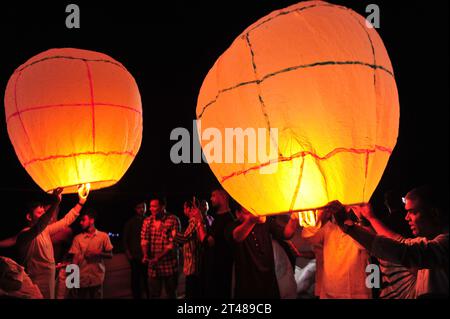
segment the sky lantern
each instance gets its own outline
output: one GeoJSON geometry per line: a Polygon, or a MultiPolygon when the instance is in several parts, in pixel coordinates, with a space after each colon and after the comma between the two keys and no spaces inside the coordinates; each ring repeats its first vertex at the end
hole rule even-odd
{"type": "Polygon", "coordinates": [[[108,187],[118,182],[130,166],[140,147],[142,138],[142,109],[139,89],[133,77],[121,63],[104,54],[92,51],[69,48],[47,50],[33,57],[15,70],[8,82],[4,101],[8,134],[21,164],[37,184],[46,192],[64,186],[64,193],[75,193],[79,184],[89,183],[92,190],[108,187]]]}
{"type": "Polygon", "coordinates": [[[272,215],[302,210],[301,223],[313,225],[316,216],[313,210],[324,206],[334,199],[348,205],[368,202],[382,175],[397,140],[399,121],[399,103],[395,79],[390,59],[379,35],[362,16],[347,8],[319,1],[306,1],[270,13],[247,28],[217,60],[205,78],[200,90],[196,112],[200,142],[206,159],[215,176],[232,197],[255,215],[272,215]],[[211,151],[210,144],[217,135],[204,133],[219,129],[222,139],[230,128],[239,128],[249,133],[242,141],[227,142],[223,152],[235,151],[244,144],[249,145],[250,131],[264,128],[268,137],[257,142],[266,146],[268,156],[254,156],[253,149],[248,148],[243,161],[227,161],[223,153],[221,162],[215,150],[211,151]]]}

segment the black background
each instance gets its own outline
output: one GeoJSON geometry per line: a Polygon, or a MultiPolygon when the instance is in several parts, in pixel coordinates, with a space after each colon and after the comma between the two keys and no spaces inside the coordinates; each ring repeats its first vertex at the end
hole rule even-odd
{"type": "MultiPolygon", "coordinates": [[[[0,6],[0,31],[2,42],[1,53],[0,86],[3,91],[14,69],[33,56],[49,48],[72,47],[102,52],[123,63],[135,78],[139,86],[144,110],[144,129],[142,146],[135,160],[121,181],[113,187],[93,192],[88,203],[100,212],[100,229],[117,233],[121,231],[125,220],[130,216],[133,202],[139,198],[147,198],[152,192],[165,193],[169,201],[168,209],[181,217],[182,201],[194,194],[202,198],[209,198],[209,192],[217,183],[207,164],[172,164],[168,153],[175,142],[169,139],[170,131],[176,127],[192,128],[198,93],[205,75],[218,57],[247,26],[274,10],[296,3],[296,1],[268,1],[264,0],[226,1],[215,0],[204,2],[191,1],[158,3],[137,1],[109,2],[78,2],[81,12],[81,29],[67,29],[65,7],[72,2],[23,4],[16,2],[2,2],[0,6]]],[[[398,141],[382,179],[371,200],[376,206],[381,207],[383,192],[394,187],[402,192],[424,183],[433,182],[443,187],[448,187],[448,55],[448,1],[336,1],[330,2],[346,6],[365,16],[366,4],[379,4],[381,19],[380,33],[392,61],[400,98],[400,128],[398,141]]],[[[1,198],[0,239],[13,235],[24,226],[23,202],[42,196],[42,192],[21,166],[10,143],[4,118],[0,122],[0,194],[1,198]]],[[[64,213],[76,202],[76,195],[66,195],[62,205],[64,213]]]]}

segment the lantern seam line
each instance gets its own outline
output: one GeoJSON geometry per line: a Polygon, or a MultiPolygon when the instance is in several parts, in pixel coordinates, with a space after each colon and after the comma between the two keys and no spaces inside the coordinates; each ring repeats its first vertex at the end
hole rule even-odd
{"type": "MultiPolygon", "coordinates": [[[[362,25],[358,18],[359,17],[354,16],[350,10],[350,15],[355,19],[364,31],[369,41],[373,58],[373,65],[376,65],[376,59],[375,48],[374,46],[371,38],[370,35],[364,26],[365,25],[362,25]]],[[[374,81],[374,86],[376,86],[376,70],[374,69],[373,79],[374,81]]]]}
{"type": "MultiPolygon", "coordinates": [[[[257,86],[258,90],[258,97],[260,104],[261,110],[265,119],[268,131],[270,132],[271,130],[271,125],[265,102],[264,101],[262,95],[262,91],[260,85],[261,81],[259,79],[258,73],[255,60],[255,53],[252,47],[249,37],[249,33],[247,33],[245,37],[250,53],[251,57],[252,65],[256,82],[255,82],[257,86]]],[[[276,141],[274,137],[270,134],[272,141],[276,146],[279,156],[283,156],[279,148],[278,141],[276,141]]]]}
{"type": "Polygon", "coordinates": [[[89,84],[90,92],[91,103],[92,121],[92,144],[93,152],[95,152],[95,126],[95,105],[94,98],[93,83],[91,71],[89,65],[87,61],[84,61],[87,69],[87,75],[89,84]]]}
{"type": "MultiPolygon", "coordinates": [[[[276,15],[265,20],[260,23],[246,32],[246,38],[249,33],[255,30],[261,26],[281,16],[286,15],[293,12],[299,12],[308,9],[316,7],[330,7],[344,10],[349,12],[357,21],[361,25],[360,21],[353,15],[353,11],[345,7],[337,5],[325,3],[320,4],[316,4],[300,8],[298,8],[288,11],[281,11],[276,15]]],[[[198,117],[199,120],[202,116],[206,108],[215,102],[218,98],[221,92],[227,91],[232,88],[230,88],[219,91],[214,100],[208,103],[203,107],[202,111],[198,117]]],[[[382,66],[378,66],[374,63],[373,65],[367,64],[363,64],[368,66],[375,68],[373,69],[379,68],[387,72],[393,77],[393,72],[390,71],[382,66]]],[[[255,83],[255,81],[249,81],[247,82],[243,82],[235,86],[236,87],[247,84],[255,83]]],[[[372,47],[372,51],[374,58],[375,62],[375,57],[374,48],[370,37],[367,33],[370,43],[372,47]]],[[[263,78],[261,81],[265,79],[263,78]]]]}
{"type": "Polygon", "coordinates": [[[294,191],[289,209],[291,212],[294,207],[295,203],[300,187],[303,174],[304,164],[305,160],[303,156],[302,158],[302,162],[301,163],[299,175],[296,187],[294,191]]]}
{"type": "Polygon", "coordinates": [[[113,151],[105,152],[98,151],[94,152],[85,152],[73,153],[65,155],[54,155],[41,158],[35,158],[23,163],[23,167],[25,167],[35,162],[41,162],[55,159],[66,158],[75,157],[85,155],[100,155],[104,156],[117,155],[128,155],[132,157],[136,157],[136,154],[131,151],[113,151]]]}
{"type": "MultiPolygon", "coordinates": [[[[372,39],[367,29],[360,21],[357,16],[355,16],[350,10],[349,12],[350,14],[357,22],[364,31],[366,35],[369,42],[373,58],[373,65],[377,64],[375,49],[372,39]]],[[[362,192],[363,197],[363,201],[364,201],[366,189],[367,180],[368,174],[369,158],[369,154],[367,151],[365,161],[365,174],[363,188],[362,192]]],[[[375,110],[377,107],[377,88],[376,73],[376,69],[373,69],[373,78],[374,92],[375,106],[375,110]]],[[[375,142],[377,139],[377,130],[375,127],[375,142]]],[[[367,24],[367,20],[365,20],[366,22],[367,24]]]]}
{"type": "Polygon", "coordinates": [[[248,30],[248,32],[251,32],[255,30],[265,24],[281,16],[283,16],[289,14],[293,12],[300,12],[309,9],[317,7],[329,7],[346,10],[351,11],[352,11],[345,7],[337,5],[326,3],[323,3],[319,4],[315,4],[287,11],[281,11],[282,9],[275,15],[272,17],[270,17],[265,20],[260,22],[259,24],[248,30]]]}
{"type": "Polygon", "coordinates": [[[366,149],[344,148],[336,148],[324,156],[320,156],[310,151],[302,151],[292,155],[288,157],[280,157],[276,159],[263,163],[259,165],[248,168],[247,169],[234,172],[226,176],[222,177],[221,182],[224,182],[229,179],[236,176],[240,175],[245,174],[250,171],[254,170],[276,163],[290,161],[296,158],[300,157],[304,157],[310,155],[318,160],[324,160],[328,159],[337,154],[342,153],[350,153],[363,154],[374,153],[378,150],[392,154],[392,149],[382,146],[376,145],[374,149],[366,149]]]}
{"type": "Polygon", "coordinates": [[[196,119],[200,119],[207,108],[216,102],[222,93],[224,93],[233,90],[242,86],[253,84],[258,84],[276,75],[300,69],[314,67],[319,66],[342,65],[359,65],[369,67],[375,69],[380,69],[386,72],[393,77],[393,72],[383,66],[379,65],[374,65],[366,62],[358,61],[324,61],[320,62],[316,62],[308,64],[301,65],[289,67],[267,74],[259,80],[254,80],[241,82],[237,84],[227,88],[219,90],[215,98],[203,106],[202,110],[196,119]]]}
{"type": "MultiPolygon", "coordinates": [[[[90,103],[70,103],[66,104],[43,105],[34,106],[25,108],[15,112],[9,115],[6,121],[8,123],[11,118],[17,116],[18,116],[23,113],[42,109],[51,108],[65,107],[69,107],[76,106],[74,107],[83,106],[88,106],[92,104],[90,103]]],[[[96,106],[107,106],[126,109],[132,111],[133,111],[139,114],[142,114],[142,112],[133,107],[129,106],[110,103],[98,102],[95,103],[96,106]]]]}
{"type": "Polygon", "coordinates": [[[99,62],[110,63],[119,67],[125,69],[125,67],[119,63],[117,62],[105,59],[90,59],[77,57],[69,56],[61,56],[55,55],[57,56],[51,56],[40,59],[29,63],[15,70],[14,73],[23,71],[25,69],[39,63],[47,60],[56,59],[61,59],[78,60],[86,62],[99,62]]]}
{"type": "MultiPolygon", "coordinates": [[[[19,110],[17,100],[17,87],[19,79],[22,73],[23,72],[19,72],[16,78],[14,86],[14,100],[16,111],[17,113],[19,110]]],[[[22,118],[19,114],[19,120],[25,135],[28,141],[29,145],[33,152],[34,154],[34,150],[32,149],[32,145],[30,137],[23,122],[22,118]]]]}

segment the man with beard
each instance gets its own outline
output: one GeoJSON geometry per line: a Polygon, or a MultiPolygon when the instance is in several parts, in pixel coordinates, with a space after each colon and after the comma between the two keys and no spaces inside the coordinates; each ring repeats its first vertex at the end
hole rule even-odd
{"type": "Polygon", "coordinates": [[[80,225],[82,229],[82,233],[76,236],[70,249],[69,254],[73,254],[73,263],[79,266],[80,270],[80,288],[76,288],[75,297],[79,299],[103,299],[103,284],[105,277],[105,269],[104,258],[112,258],[112,252],[113,248],[109,236],[104,232],[97,230],[95,226],[95,222],[97,218],[97,213],[92,209],[88,209],[81,217],[80,225]]]}

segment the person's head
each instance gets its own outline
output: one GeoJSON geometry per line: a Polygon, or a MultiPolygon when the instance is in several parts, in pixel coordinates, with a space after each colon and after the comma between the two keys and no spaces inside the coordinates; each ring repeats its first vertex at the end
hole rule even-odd
{"type": "Polygon", "coordinates": [[[166,201],[164,197],[158,196],[153,196],[150,200],[150,211],[153,216],[164,214],[166,206],[166,201]]]}
{"type": "Polygon", "coordinates": [[[192,203],[188,201],[185,201],[183,207],[183,211],[186,217],[189,218],[190,218],[191,215],[192,203]]]}
{"type": "Polygon", "coordinates": [[[27,205],[26,210],[26,218],[28,222],[30,225],[34,225],[45,212],[45,209],[43,203],[39,202],[32,202],[27,205]]]}
{"type": "Polygon", "coordinates": [[[405,218],[408,222],[412,232],[415,236],[431,238],[440,233],[448,225],[448,218],[444,211],[441,203],[442,201],[437,192],[431,186],[424,186],[413,189],[405,195],[405,209],[407,213],[405,218]]]}
{"type": "Polygon", "coordinates": [[[94,209],[90,208],[89,207],[81,216],[80,221],[80,225],[83,231],[86,231],[93,227],[94,229],[95,227],[95,222],[97,218],[97,213],[94,209]]]}
{"type": "Polygon", "coordinates": [[[143,201],[139,202],[137,202],[134,207],[135,212],[138,216],[142,216],[146,213],[147,207],[145,202],[143,201]]]}
{"type": "Polygon", "coordinates": [[[215,208],[219,210],[222,209],[228,209],[229,205],[229,196],[227,192],[225,190],[221,189],[215,189],[211,194],[211,205],[215,208]]]}

